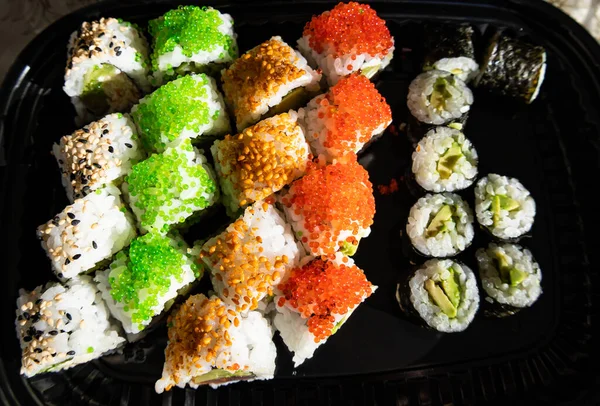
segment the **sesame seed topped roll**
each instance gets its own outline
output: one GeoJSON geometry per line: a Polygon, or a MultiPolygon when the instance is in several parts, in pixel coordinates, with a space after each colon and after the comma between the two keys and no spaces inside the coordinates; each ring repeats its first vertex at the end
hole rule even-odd
{"type": "Polygon", "coordinates": [[[195,139],[199,137],[216,136],[229,132],[230,125],[221,94],[217,91],[215,80],[204,74],[198,74],[182,77],[166,84],[144,98],[132,109],[131,113],[138,130],[144,146],[148,151],[161,152],[166,148],[175,145],[185,139],[195,139]]]}
{"type": "Polygon", "coordinates": [[[41,240],[41,244],[51,261],[53,270],[60,280],[72,278],[80,274],[93,269],[102,261],[109,258],[128,244],[137,235],[132,216],[121,202],[119,189],[113,186],[108,186],[77,200],[68,206],[51,220],[37,228],[37,235],[41,240]]]}
{"type": "Polygon", "coordinates": [[[238,56],[238,51],[235,34],[233,30],[233,20],[229,14],[224,14],[211,7],[181,6],[176,9],[169,11],[162,16],[149,22],[149,31],[152,38],[153,52],[151,58],[155,85],[160,85],[166,80],[191,72],[202,73],[218,73],[238,56]]]}
{"type": "Polygon", "coordinates": [[[319,90],[320,73],[313,70],[302,55],[292,48],[279,37],[275,36],[247,52],[239,58],[227,69],[222,73],[223,89],[226,101],[235,114],[236,124],[238,131],[257,122],[263,115],[274,115],[300,106],[307,102],[312,95],[319,90]]]}
{"type": "Polygon", "coordinates": [[[287,192],[283,193],[280,197],[287,219],[294,229],[296,236],[303,244],[307,251],[313,255],[333,255],[339,250],[348,255],[352,255],[356,252],[360,239],[369,235],[375,212],[375,204],[372,187],[367,171],[353,159],[346,163],[339,162],[323,167],[311,164],[305,176],[293,183],[287,192]]]}
{"type": "Polygon", "coordinates": [[[273,294],[273,287],[277,285],[291,268],[297,265],[302,250],[296,242],[290,227],[271,203],[258,202],[244,210],[244,214],[234,222],[222,233],[206,242],[202,248],[200,256],[210,269],[214,289],[225,302],[235,306],[236,310],[243,312],[256,309],[260,300],[273,294]]]}
{"type": "Polygon", "coordinates": [[[315,156],[323,155],[328,163],[349,153],[357,153],[367,144],[383,132],[392,121],[391,109],[372,83],[366,77],[352,73],[349,77],[343,78],[325,94],[313,98],[306,107],[298,110],[299,120],[302,124],[315,156]]]}
{"type": "Polygon", "coordinates": [[[234,217],[239,208],[265,198],[278,191],[304,173],[309,157],[309,148],[305,140],[303,130],[297,122],[297,115],[293,110],[264,120],[234,136],[228,135],[223,140],[215,142],[211,149],[224,198],[224,203],[230,214],[234,217]]]}
{"type": "Polygon", "coordinates": [[[259,312],[251,312],[243,316],[214,296],[208,298],[202,294],[192,296],[169,316],[168,346],[165,350],[165,362],[161,379],[156,382],[155,389],[157,393],[170,390],[173,386],[184,387],[188,385],[193,388],[208,384],[215,388],[221,385],[243,380],[270,379],[274,376],[276,349],[272,340],[273,332],[269,323],[259,312]]]}
{"type": "Polygon", "coordinates": [[[312,18],[304,27],[303,36],[298,41],[299,49],[311,64],[316,64],[322,70],[330,85],[334,85],[342,77],[354,72],[359,72],[369,78],[389,64],[393,56],[394,46],[394,40],[384,22],[369,5],[352,2],[348,3],[340,3],[332,9],[312,18]]]}
{"type": "Polygon", "coordinates": [[[71,201],[84,196],[105,185],[112,184],[118,185],[124,176],[130,172],[132,165],[145,158],[145,153],[139,142],[135,126],[127,114],[116,113],[107,116],[82,128],[69,135],[63,136],[58,143],[53,145],[53,153],[59,165],[62,175],[62,182],[71,201]]]}
{"type": "Polygon", "coordinates": [[[169,148],[162,153],[153,155],[132,167],[131,174],[126,177],[123,187],[131,208],[137,218],[141,232],[152,231],[164,234],[174,226],[187,220],[195,213],[205,209],[215,203],[218,199],[218,190],[214,175],[204,156],[195,148],[191,144],[190,139],[185,139],[176,147],[169,148]]]}

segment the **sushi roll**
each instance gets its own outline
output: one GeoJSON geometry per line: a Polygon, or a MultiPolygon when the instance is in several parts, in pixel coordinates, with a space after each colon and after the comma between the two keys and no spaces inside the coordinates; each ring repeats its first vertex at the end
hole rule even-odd
{"type": "Polygon", "coordinates": [[[299,258],[303,252],[295,240],[291,229],[273,205],[266,202],[257,202],[245,210],[243,215],[230,225],[220,234],[204,243],[200,252],[200,257],[210,270],[214,290],[224,302],[235,307],[236,311],[241,312],[257,309],[259,301],[268,296],[273,296],[273,289],[289,272],[292,268],[297,266],[299,258]]]}
{"type": "Polygon", "coordinates": [[[30,377],[38,374],[66,369],[89,361],[115,350],[125,342],[118,327],[111,322],[108,311],[96,286],[88,276],[82,276],[78,279],[69,281],[66,285],[55,283],[49,283],[44,286],[39,286],[30,292],[21,289],[17,300],[16,327],[22,354],[21,374],[30,377]]]}
{"type": "Polygon", "coordinates": [[[449,259],[442,260],[434,259],[427,261],[397,287],[396,297],[402,311],[409,316],[440,332],[448,333],[464,331],[470,324],[474,318],[479,306],[479,295],[475,275],[467,266],[449,259]]]}
{"type": "Polygon", "coordinates": [[[230,131],[230,125],[222,97],[218,91],[214,79],[204,74],[196,74],[182,77],[166,84],[144,98],[132,109],[131,113],[143,144],[148,152],[162,152],[167,148],[178,144],[184,139],[211,139],[217,136],[222,135],[230,131]]]}
{"type": "Polygon", "coordinates": [[[477,182],[475,189],[475,209],[478,222],[489,230],[491,234],[498,238],[507,240],[517,238],[530,231],[535,219],[536,209],[535,202],[530,193],[517,179],[495,174],[489,174],[477,182]]]}
{"type": "Polygon", "coordinates": [[[149,233],[133,240],[128,248],[120,251],[107,269],[96,273],[95,280],[113,317],[121,322],[125,331],[130,339],[135,339],[135,335],[147,328],[155,317],[168,310],[177,296],[186,292],[194,281],[201,276],[201,268],[194,262],[192,254],[188,254],[188,247],[178,235],[164,236],[153,233],[149,233]]]}
{"type": "Polygon", "coordinates": [[[322,255],[327,256],[332,255],[339,251],[349,256],[356,252],[360,239],[369,236],[375,213],[375,203],[372,186],[367,171],[353,159],[346,163],[338,162],[323,167],[311,166],[304,177],[294,182],[289,189],[280,196],[280,201],[284,209],[287,220],[291,224],[297,238],[309,253],[316,256],[322,255]]]}
{"type": "Polygon", "coordinates": [[[501,244],[490,243],[487,248],[480,248],[476,253],[482,285],[486,294],[485,301],[491,305],[492,310],[487,313],[501,317],[514,314],[523,308],[532,306],[542,293],[541,284],[541,269],[529,250],[525,249],[518,245],[505,243],[501,244]]]}
{"type": "Polygon", "coordinates": [[[233,20],[229,14],[224,14],[211,7],[181,6],[149,22],[149,32],[152,38],[152,47],[153,51],[151,56],[153,75],[153,83],[156,87],[165,81],[189,73],[203,73],[216,74],[238,57],[238,51],[235,34],[233,28],[233,20]]]}
{"type": "Polygon", "coordinates": [[[486,88],[494,92],[530,103],[534,101],[538,95],[544,79],[546,67],[546,50],[540,46],[535,46],[514,38],[496,33],[492,38],[485,55],[480,75],[476,80],[476,86],[486,88]]]}
{"type": "Polygon", "coordinates": [[[94,269],[104,261],[120,250],[128,245],[137,234],[133,219],[121,201],[119,190],[113,186],[109,186],[76,200],[46,223],[38,227],[37,234],[43,248],[51,261],[53,271],[60,280],[65,280],[94,269]]]}
{"type": "Polygon", "coordinates": [[[444,257],[453,256],[463,251],[472,242],[474,235],[472,211],[466,202],[458,195],[451,193],[444,193],[440,194],[428,194],[420,199],[411,207],[406,227],[406,231],[414,248],[425,256],[436,257],[444,257]]]}
{"type": "Polygon", "coordinates": [[[473,102],[473,96],[472,92],[463,81],[448,72],[437,70],[431,70],[417,76],[410,84],[407,100],[408,107],[412,115],[420,122],[430,124],[441,125],[457,119],[469,111],[470,107],[473,102]]]}
{"type": "Polygon", "coordinates": [[[321,74],[310,67],[304,57],[292,48],[279,37],[275,36],[245,53],[239,58],[227,69],[222,72],[222,85],[226,101],[234,114],[238,132],[259,121],[262,117],[266,117],[285,112],[303,105],[318,91],[321,74]]]}
{"type": "Polygon", "coordinates": [[[102,18],[98,21],[84,22],[78,31],[72,33],[69,41],[67,55],[68,59],[64,79],[64,91],[70,97],[79,117],[79,121],[88,122],[112,112],[127,112],[139,99],[143,93],[150,90],[148,79],[149,70],[147,41],[136,26],[127,22],[113,18],[102,18]]]}
{"type": "Polygon", "coordinates": [[[273,331],[268,321],[258,312],[253,311],[243,316],[215,296],[208,298],[201,293],[191,297],[169,316],[168,344],[165,350],[165,362],[161,378],[155,383],[155,391],[160,394],[176,386],[183,388],[187,385],[194,389],[202,385],[209,385],[214,388],[234,382],[270,379],[274,377],[276,348],[272,340],[273,331]]]}
{"type": "Polygon", "coordinates": [[[336,158],[342,157],[349,153],[357,153],[362,150],[365,145],[382,134],[387,127],[392,121],[391,108],[372,83],[366,77],[352,73],[349,77],[343,78],[325,94],[313,98],[306,107],[298,111],[299,119],[305,130],[306,137],[310,144],[315,156],[323,155],[327,162],[331,162],[336,158]]]}
{"type": "Polygon", "coordinates": [[[340,329],[357,307],[378,288],[369,282],[361,269],[356,266],[351,259],[338,253],[333,259],[316,258],[293,270],[287,279],[278,286],[278,292],[275,300],[277,313],[274,318],[274,323],[288,349],[294,353],[293,360],[296,367],[313,356],[315,350],[340,329]]]}
{"type": "Polygon", "coordinates": [[[303,36],[298,41],[298,46],[303,55],[308,59],[310,63],[319,67],[327,78],[329,85],[335,85],[340,78],[354,72],[359,72],[368,78],[372,77],[387,66],[393,57],[394,47],[394,40],[384,22],[368,4],[351,3],[340,3],[332,9],[312,18],[304,27],[303,36]]]}
{"type": "Polygon", "coordinates": [[[455,191],[467,188],[474,182],[477,175],[478,156],[474,147],[461,131],[447,127],[436,127],[428,132],[426,136],[420,141],[412,155],[412,171],[418,184],[425,190],[434,192],[455,191]]]}
{"type": "Polygon", "coordinates": [[[232,217],[236,217],[239,209],[253,202],[263,199],[280,190],[295,179],[303,175],[309,158],[309,148],[306,142],[302,128],[297,121],[297,115],[293,110],[264,120],[246,129],[236,136],[228,135],[222,140],[218,140],[212,145],[211,150],[223,195],[224,204],[232,217]]]}
{"type": "Polygon", "coordinates": [[[218,199],[218,189],[212,168],[208,164],[204,155],[191,145],[190,139],[185,139],[178,146],[169,148],[162,153],[152,155],[147,159],[133,166],[130,174],[125,179],[123,187],[128,202],[137,219],[140,231],[144,232],[151,231],[164,234],[177,225],[189,224],[189,220],[193,219],[194,214],[214,204],[218,199]]]}
{"type": "Polygon", "coordinates": [[[425,36],[424,40],[425,58],[423,70],[439,70],[451,73],[466,83],[473,79],[478,74],[479,66],[475,59],[475,53],[473,41],[473,28],[467,24],[451,24],[429,23],[425,25],[425,36]]]}
{"type": "Polygon", "coordinates": [[[137,129],[127,114],[115,113],[96,121],[69,135],[63,136],[58,143],[53,145],[53,152],[61,171],[63,184],[71,201],[82,197],[97,189],[109,184],[119,186],[124,176],[130,172],[132,165],[145,158],[146,154],[141,145],[137,136],[137,129]]]}

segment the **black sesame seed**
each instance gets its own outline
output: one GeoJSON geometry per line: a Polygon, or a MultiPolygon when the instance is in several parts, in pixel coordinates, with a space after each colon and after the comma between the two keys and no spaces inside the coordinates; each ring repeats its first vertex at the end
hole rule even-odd
{"type": "Polygon", "coordinates": [[[106,33],[102,32],[96,37],[99,38],[100,38],[104,36],[105,34],[106,33]]]}
{"type": "Polygon", "coordinates": [[[32,326],[27,330],[27,334],[31,336],[35,335],[36,331],[36,329],[32,326]]]}
{"type": "Polygon", "coordinates": [[[31,316],[30,315],[28,312],[24,312],[23,314],[23,318],[26,318],[24,319],[29,320],[31,316]]]}
{"type": "Polygon", "coordinates": [[[73,256],[73,260],[77,260],[78,259],[81,257],[81,254],[77,254],[73,256]]]}
{"type": "Polygon", "coordinates": [[[66,316],[68,320],[72,320],[72,317],[70,313],[66,313],[66,316]]]}
{"type": "Polygon", "coordinates": [[[97,163],[93,163],[93,166],[99,169],[103,168],[102,167],[101,165],[97,163]]]}
{"type": "Polygon", "coordinates": [[[83,158],[79,160],[78,163],[81,164],[85,163],[86,162],[86,158],[83,158]]]}
{"type": "Polygon", "coordinates": [[[23,320],[23,316],[21,315],[20,314],[17,318],[18,322],[19,321],[23,320]]]}
{"type": "Polygon", "coordinates": [[[110,42],[109,44],[109,48],[112,48],[114,44],[112,43],[114,42],[110,42]]]}
{"type": "Polygon", "coordinates": [[[109,152],[112,153],[114,152],[114,148],[111,146],[109,146],[108,149],[109,152]]]}
{"type": "Polygon", "coordinates": [[[58,335],[58,331],[57,330],[53,330],[48,333],[53,336],[54,336],[58,335]]]}
{"type": "Polygon", "coordinates": [[[35,323],[40,320],[41,316],[38,314],[36,314],[32,316],[31,320],[34,324],[35,323]]]}
{"type": "Polygon", "coordinates": [[[128,148],[132,148],[132,144],[128,143],[123,144],[128,148]]]}
{"type": "Polygon", "coordinates": [[[108,131],[110,130],[106,129],[104,130],[103,130],[102,134],[107,134],[110,132],[108,131]]]}
{"type": "Polygon", "coordinates": [[[84,150],[88,153],[93,153],[93,151],[89,149],[84,150]]]}
{"type": "Polygon", "coordinates": [[[55,353],[51,354],[52,357],[56,357],[57,355],[56,351],[55,353]]]}
{"type": "Polygon", "coordinates": [[[94,48],[97,50],[95,51],[102,52],[102,49],[99,47],[94,48]]]}
{"type": "Polygon", "coordinates": [[[78,139],[77,141],[85,144],[86,142],[87,144],[87,140],[82,138],[78,139]]]}
{"type": "Polygon", "coordinates": [[[117,57],[121,55],[123,53],[121,51],[117,51],[119,52],[115,52],[117,53],[115,54],[117,57]]]}
{"type": "Polygon", "coordinates": [[[74,214],[70,212],[66,214],[68,215],[67,216],[71,219],[75,219],[76,218],[75,214],[74,214]]]}
{"type": "Polygon", "coordinates": [[[61,165],[65,162],[61,159],[58,160],[59,164],[61,164],[61,165]]]}
{"type": "MultiPolygon", "coordinates": [[[[61,333],[65,333],[65,330],[61,329],[60,332],[61,333]]],[[[72,333],[72,331],[68,332],[68,335],[71,335],[72,333]]],[[[67,324],[70,322],[65,323],[67,324]]]]}
{"type": "Polygon", "coordinates": [[[92,169],[91,165],[85,165],[85,169],[90,170],[92,169]]]}
{"type": "Polygon", "coordinates": [[[114,34],[112,38],[115,39],[118,37],[115,35],[114,34]]]}
{"type": "Polygon", "coordinates": [[[28,335],[24,337],[23,340],[25,342],[30,342],[32,339],[32,337],[28,335]]]}
{"type": "Polygon", "coordinates": [[[63,273],[58,273],[58,275],[57,276],[62,279],[64,277],[63,273]]]}
{"type": "Polygon", "coordinates": [[[86,133],[89,133],[89,129],[87,127],[83,127],[85,128],[82,128],[82,131],[86,133]]]}
{"type": "Polygon", "coordinates": [[[33,350],[37,353],[41,353],[42,351],[42,349],[38,347],[37,347],[33,350]]]}
{"type": "Polygon", "coordinates": [[[85,193],[89,193],[91,190],[89,186],[84,186],[82,190],[85,193]]]}
{"type": "Polygon", "coordinates": [[[34,358],[33,361],[38,364],[41,362],[39,360],[34,358]]]}
{"type": "Polygon", "coordinates": [[[73,65],[72,61],[70,61],[68,65],[68,69],[72,69],[73,65]]]}
{"type": "Polygon", "coordinates": [[[88,53],[88,58],[92,58],[93,54],[92,50],[91,52],[90,50],[88,53]]]}
{"type": "Polygon", "coordinates": [[[75,355],[76,352],[72,350],[68,352],[67,351],[67,355],[75,355]]]}
{"type": "Polygon", "coordinates": [[[92,176],[90,175],[88,175],[86,176],[87,180],[91,180],[92,178],[92,176]]]}
{"type": "Polygon", "coordinates": [[[115,52],[118,52],[121,48],[122,47],[118,46],[114,48],[115,52]]]}
{"type": "Polygon", "coordinates": [[[80,49],[85,50],[89,49],[88,48],[88,46],[84,44],[80,46],[80,49]]]}
{"type": "Polygon", "coordinates": [[[39,305],[41,304],[43,300],[40,298],[39,300],[38,298],[35,302],[35,305],[39,305]]]}
{"type": "Polygon", "coordinates": [[[55,216],[53,219],[53,221],[57,221],[57,223],[60,219],[59,216],[55,216]]]}
{"type": "Polygon", "coordinates": [[[85,176],[82,176],[81,183],[84,185],[88,183],[87,178],[86,180],[85,176]]]}
{"type": "Polygon", "coordinates": [[[94,241],[92,241],[92,247],[95,249],[97,249],[97,243],[94,241]]]}
{"type": "Polygon", "coordinates": [[[76,175],[73,173],[70,174],[70,179],[71,181],[76,179],[76,175]]]}
{"type": "Polygon", "coordinates": [[[80,220],[74,220],[70,223],[74,226],[75,226],[79,224],[80,222],[80,220]]]}
{"type": "Polygon", "coordinates": [[[66,265],[70,264],[70,262],[71,262],[69,258],[67,258],[64,263],[66,265]]]}

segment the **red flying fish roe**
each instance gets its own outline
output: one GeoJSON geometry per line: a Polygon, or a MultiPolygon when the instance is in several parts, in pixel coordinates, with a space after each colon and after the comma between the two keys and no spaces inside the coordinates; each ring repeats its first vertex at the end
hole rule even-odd
{"type": "MultiPolygon", "coordinates": [[[[375,204],[372,185],[369,180],[367,171],[354,159],[346,162],[338,162],[322,167],[311,165],[305,176],[293,183],[288,195],[281,200],[284,205],[294,210],[295,214],[303,216],[306,234],[302,236],[302,241],[310,247],[313,252],[321,252],[325,255],[333,255],[345,241],[337,241],[341,231],[350,230],[354,236],[358,235],[361,228],[366,229],[372,225],[375,212],[375,204]]],[[[348,237],[346,242],[357,243],[356,238],[348,237]]]]}
{"type": "Polygon", "coordinates": [[[330,336],[335,326],[334,314],[344,315],[361,303],[363,299],[370,296],[372,292],[372,286],[363,273],[357,266],[343,264],[337,265],[333,262],[320,259],[315,259],[302,267],[294,269],[288,279],[278,286],[283,294],[278,301],[279,307],[283,306],[286,302],[300,313],[303,317],[308,319],[307,325],[310,332],[315,336],[314,341],[318,342],[330,336]]]}
{"type": "Polygon", "coordinates": [[[313,18],[306,25],[303,32],[303,36],[310,36],[309,44],[312,49],[321,54],[325,50],[329,52],[329,47],[333,47],[333,56],[338,57],[344,55],[367,53],[372,56],[385,56],[393,45],[393,40],[384,20],[378,17],[375,11],[365,4],[351,2],[346,4],[340,3],[331,10],[313,18]]]}
{"type": "Polygon", "coordinates": [[[320,103],[323,117],[319,113],[319,117],[325,120],[333,120],[334,131],[329,131],[323,147],[343,151],[350,149],[355,150],[357,142],[362,145],[369,141],[373,132],[383,124],[389,123],[392,119],[391,110],[385,99],[378,91],[373,83],[363,75],[353,74],[340,80],[323,98],[320,103]],[[360,133],[357,140],[357,133],[360,133]]]}

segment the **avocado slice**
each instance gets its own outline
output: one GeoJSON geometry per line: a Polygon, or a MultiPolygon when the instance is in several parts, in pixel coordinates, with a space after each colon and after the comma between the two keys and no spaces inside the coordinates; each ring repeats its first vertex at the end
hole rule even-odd
{"type": "Polygon", "coordinates": [[[496,253],[496,261],[500,278],[503,282],[508,284],[511,286],[517,286],[527,278],[528,274],[510,265],[506,256],[500,253],[496,253]]]}
{"type": "Polygon", "coordinates": [[[445,109],[445,101],[453,96],[451,94],[447,89],[448,86],[453,84],[454,80],[450,76],[449,78],[439,77],[436,81],[433,87],[433,91],[429,97],[429,100],[434,109],[439,110],[445,109]]]}
{"type": "Polygon", "coordinates": [[[458,143],[453,143],[451,147],[447,149],[444,153],[440,158],[437,164],[437,170],[440,175],[441,179],[448,179],[451,175],[457,162],[463,155],[461,147],[458,143]]]}
{"type": "Polygon", "coordinates": [[[210,383],[225,382],[239,378],[244,378],[248,379],[254,376],[251,372],[240,370],[234,372],[230,372],[226,370],[220,369],[214,369],[200,376],[197,376],[192,379],[195,384],[205,384],[210,383]]]}
{"type": "Polygon", "coordinates": [[[118,101],[123,98],[123,94],[128,90],[134,93],[139,93],[137,87],[127,75],[114,66],[107,64],[102,64],[91,69],[84,75],[83,80],[84,84],[80,99],[87,109],[97,116],[105,115],[111,109],[111,102],[118,101]]]}
{"type": "Polygon", "coordinates": [[[432,280],[428,279],[425,283],[425,288],[428,292],[432,300],[442,311],[445,314],[450,318],[456,317],[457,313],[457,309],[452,303],[441,288],[432,280]]]}
{"type": "Polygon", "coordinates": [[[493,221],[495,225],[499,222],[500,212],[502,210],[513,211],[519,208],[520,206],[519,202],[507,196],[503,195],[495,195],[492,200],[492,205],[493,221]]]}
{"type": "Polygon", "coordinates": [[[356,252],[358,248],[358,242],[356,245],[346,241],[344,242],[343,242],[341,247],[340,252],[347,256],[353,256],[356,252]]]}
{"type": "Polygon", "coordinates": [[[442,288],[448,298],[454,307],[458,308],[460,301],[461,292],[460,291],[460,287],[458,281],[458,275],[453,268],[449,268],[448,270],[451,274],[449,278],[442,281],[442,288]]]}
{"type": "Polygon", "coordinates": [[[290,110],[295,109],[307,103],[311,97],[311,94],[304,88],[300,87],[292,90],[283,97],[281,102],[278,105],[271,107],[264,117],[265,118],[287,112],[290,110]]]}
{"type": "Polygon", "coordinates": [[[447,205],[443,205],[430,222],[426,230],[426,237],[432,237],[437,235],[437,234],[446,230],[446,226],[445,223],[451,219],[453,213],[452,206],[447,205]]]}

